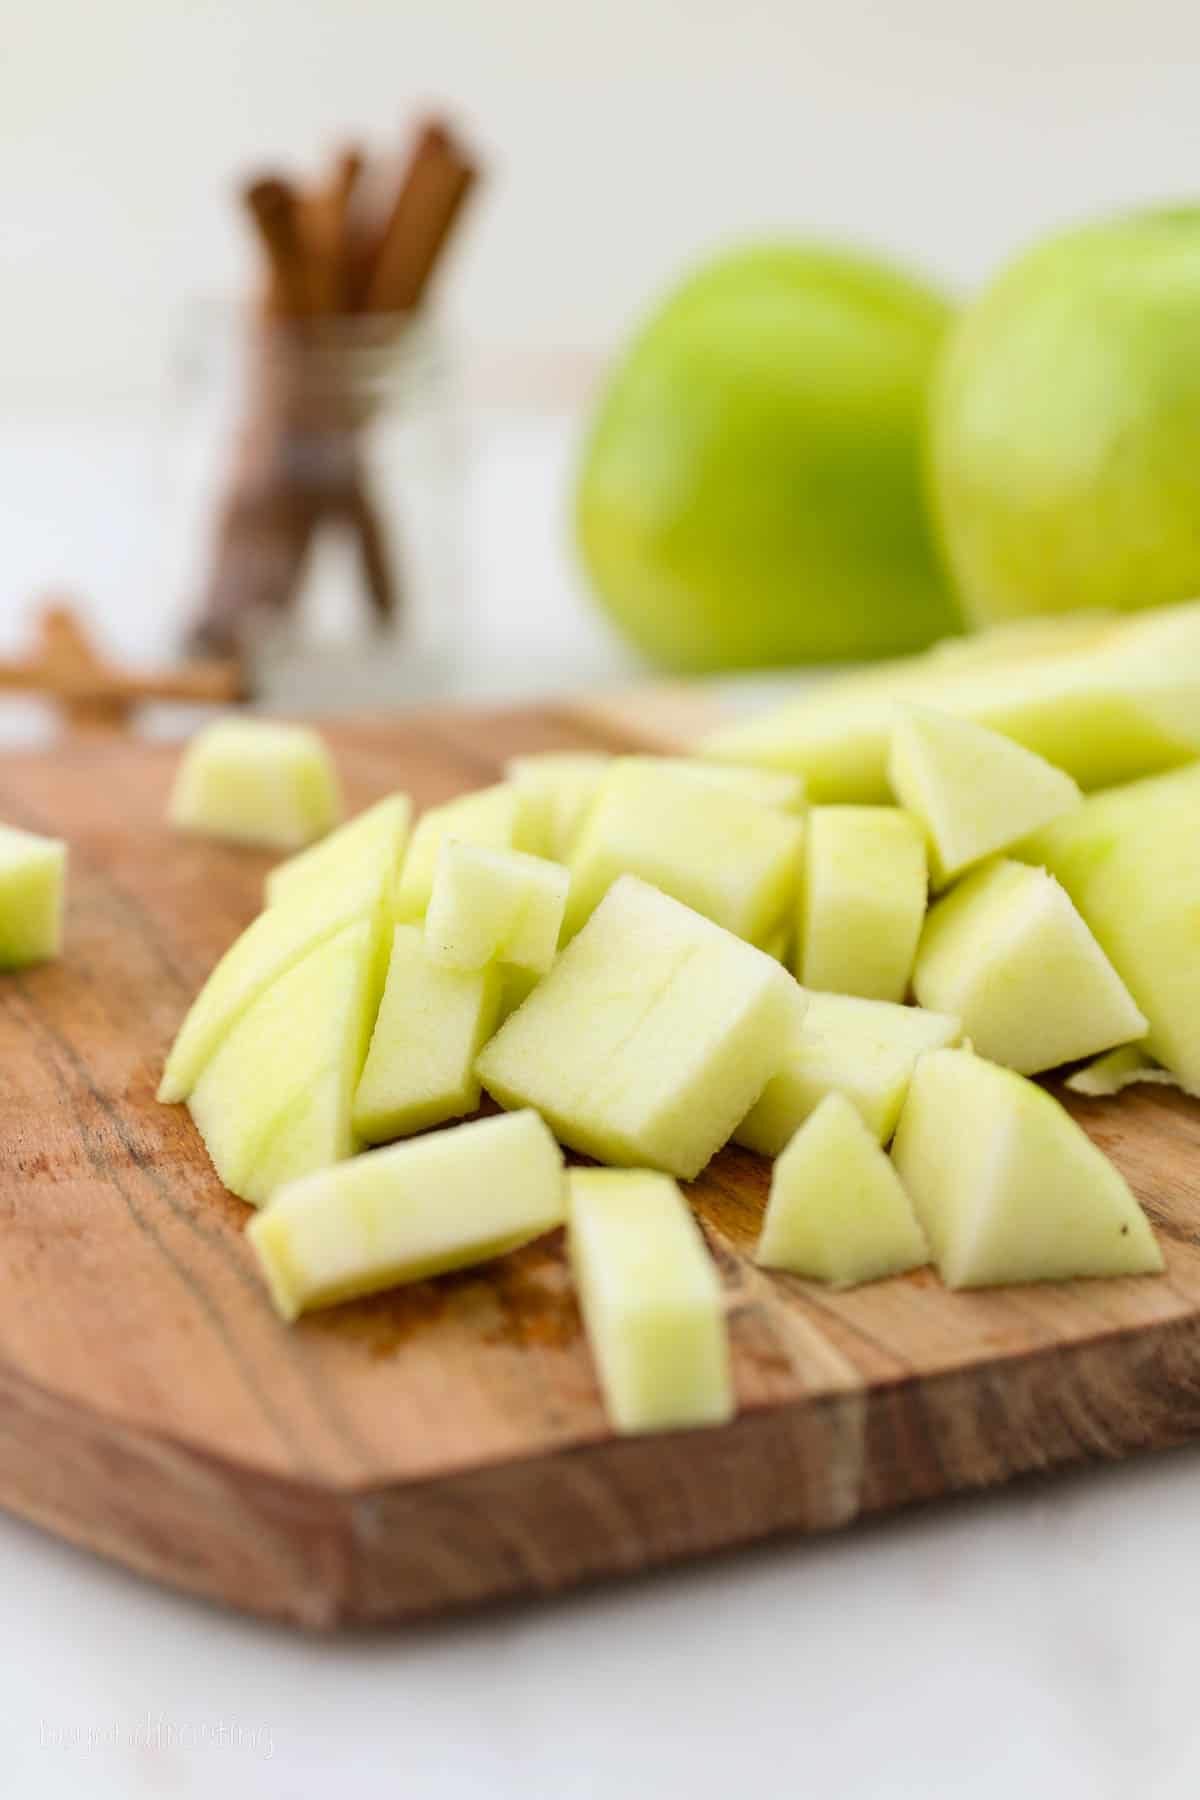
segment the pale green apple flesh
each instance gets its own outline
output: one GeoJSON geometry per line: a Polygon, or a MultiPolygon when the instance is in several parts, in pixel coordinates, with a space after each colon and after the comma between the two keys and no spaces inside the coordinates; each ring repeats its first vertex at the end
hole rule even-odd
{"type": "Polygon", "coordinates": [[[450,968],[477,971],[492,962],[502,962],[535,975],[543,974],[555,959],[570,879],[565,866],[514,850],[496,850],[447,838],[441,846],[424,925],[424,942],[430,957],[450,968]]]}
{"type": "Polygon", "coordinates": [[[786,813],[803,813],[807,802],[807,789],[802,777],[783,771],[752,768],[746,765],[718,762],[695,757],[637,758],[644,764],[657,764],[741,797],[786,813]]]}
{"type": "Polygon", "coordinates": [[[267,1280],[277,1311],[289,1321],[306,1311],[495,1258],[562,1224],[565,1214],[565,1183],[561,1152],[535,1113],[526,1112],[469,1123],[371,1152],[293,1183],[250,1223],[247,1233],[267,1280]]]}
{"type": "Polygon", "coordinates": [[[836,1092],[827,1094],[789,1143],[773,1166],[767,1207],[754,1258],[761,1265],[843,1287],[902,1273],[929,1262],[929,1246],[894,1166],[849,1099],[836,1092]]]}
{"type": "Polygon", "coordinates": [[[1070,1091],[1087,1097],[1100,1098],[1114,1097],[1129,1086],[1143,1084],[1182,1087],[1178,1077],[1149,1058],[1139,1044],[1127,1044],[1108,1052],[1090,1062],[1067,1077],[1064,1084],[1070,1091]]]}
{"type": "Polygon", "coordinates": [[[1142,1037],[1147,1023],[1127,988],[1061,885],[1047,871],[999,858],[964,879],[929,911],[914,970],[914,990],[921,1005],[957,1014],[967,1037],[982,1056],[1030,1075],[1142,1037]]]}
{"type": "Polygon", "coordinates": [[[542,818],[542,835],[539,843],[525,846],[549,859],[566,862],[572,850],[584,821],[613,758],[605,752],[559,752],[549,751],[512,757],[505,765],[505,777],[524,799],[532,816],[542,818]]]}
{"type": "Polygon", "coordinates": [[[418,927],[400,924],[395,929],[386,981],[368,1053],[354,1101],[353,1122],[358,1135],[372,1144],[408,1135],[473,1112],[480,1100],[480,1085],[474,1071],[475,1058],[494,1029],[499,1016],[503,986],[502,973],[495,965],[469,971],[445,967],[430,956],[418,927]]]}
{"type": "Polygon", "coordinates": [[[568,1251],[585,1325],[611,1424],[622,1434],[713,1425],[731,1418],[736,1406],[719,1278],[700,1231],[675,1182],[664,1174],[638,1170],[572,1169],[568,1174],[568,1251]]]}
{"type": "Polygon", "coordinates": [[[565,934],[569,938],[582,926],[619,875],[634,874],[741,937],[758,944],[782,924],[796,889],[804,827],[801,821],[714,785],[665,759],[616,759],[598,794],[572,856],[565,934]]]}
{"type": "Polygon", "coordinates": [[[813,991],[782,1063],[734,1135],[737,1142],[766,1156],[777,1156],[829,1093],[840,1093],[851,1102],[878,1143],[885,1143],[892,1135],[917,1058],[924,1052],[957,1044],[963,1033],[958,1018],[918,1007],[813,991]]]}
{"type": "Polygon", "coordinates": [[[1163,1258],[1148,1221],[1121,1174],[1050,1094],[1024,1077],[960,1048],[923,1055],[914,1071],[892,1149],[894,1163],[929,1240],[941,1279],[952,1288],[1092,1276],[1129,1275],[1162,1271],[1163,1258]]]}
{"type": "Polygon", "coordinates": [[[325,839],[281,863],[266,876],[264,902],[272,906],[297,895],[311,884],[333,879],[346,879],[349,870],[365,863],[372,868],[390,863],[397,879],[411,827],[412,802],[407,794],[397,793],[384,798],[329,834],[325,839]]]}
{"type": "Polygon", "coordinates": [[[428,904],[442,842],[448,838],[497,849],[517,849],[539,854],[545,837],[545,811],[543,799],[506,782],[462,795],[422,814],[413,831],[401,870],[396,899],[397,918],[407,921],[422,919],[428,904]]]}
{"type": "Polygon", "coordinates": [[[0,969],[17,969],[57,957],[61,951],[67,858],[67,848],[64,842],[6,826],[0,826],[0,969]]]}
{"type": "Polygon", "coordinates": [[[888,768],[889,781],[899,803],[918,820],[926,834],[932,884],[941,888],[973,865],[1006,848],[1079,804],[1081,791],[1071,777],[1017,743],[972,721],[926,708],[908,707],[898,710],[891,743],[888,768]]]}
{"type": "Polygon", "coordinates": [[[227,718],[203,729],[189,741],[179,765],[169,804],[169,821],[176,829],[284,851],[298,850],[326,834],[339,822],[341,806],[337,778],[329,752],[317,733],[307,728],[248,718],[227,718]]]}
{"type": "Polygon", "coordinates": [[[690,1180],[738,1126],[780,1065],[805,998],[787,971],[769,957],[639,879],[627,875],[619,880],[522,1006],[512,1014],[477,1059],[476,1069],[487,1091],[505,1107],[535,1106],[566,1145],[602,1161],[657,1168],[690,1180]]]}
{"type": "Polygon", "coordinates": [[[927,904],[928,886],[925,845],[918,823],[896,807],[827,806],[814,808],[808,816],[807,835],[799,893],[795,973],[806,988],[898,1002],[906,996],[927,904]]]}

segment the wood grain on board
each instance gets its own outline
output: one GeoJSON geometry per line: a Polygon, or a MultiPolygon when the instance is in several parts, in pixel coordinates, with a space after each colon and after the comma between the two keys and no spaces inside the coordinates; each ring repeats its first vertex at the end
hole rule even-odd
{"type": "MultiPolygon", "coordinates": [[[[689,1191],[727,1286],[740,1414],[721,1429],[621,1440],[609,1434],[557,1235],[493,1264],[281,1326],[271,1310],[242,1235],[248,1210],[220,1188],[184,1109],[157,1106],[153,1093],[171,1036],[207,970],[256,910],[267,857],[172,835],[163,819],[175,752],[117,739],[0,759],[0,818],[69,838],[72,856],[66,956],[57,964],[0,979],[0,1504],[72,1540],[185,1589],[312,1627],[426,1614],[652,1566],[778,1533],[822,1530],[886,1508],[1077,1459],[1181,1442],[1200,1431],[1200,1106],[1157,1088],[1072,1107],[1131,1180],[1166,1245],[1168,1276],[951,1294],[927,1271],[841,1294],[757,1270],[749,1258],[764,1202],[767,1167],[749,1153],[727,1150],[689,1191]]],[[[403,786],[425,805],[495,778],[503,758],[520,749],[619,745],[625,726],[616,712],[547,709],[444,713],[330,729],[351,807],[403,786]]]]}

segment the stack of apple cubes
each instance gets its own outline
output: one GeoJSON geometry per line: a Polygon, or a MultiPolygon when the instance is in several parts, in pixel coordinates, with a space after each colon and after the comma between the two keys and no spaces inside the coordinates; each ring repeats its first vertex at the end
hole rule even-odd
{"type": "MultiPolygon", "coordinates": [[[[1091,1056],[1124,1055],[1152,1055],[1200,1081],[1196,998],[1161,1011],[1162,968],[1095,854],[1112,812],[1154,842],[1154,821],[1128,788],[1084,803],[1073,778],[1026,748],[968,718],[920,706],[893,706],[886,763],[890,795],[810,807],[796,770],[685,758],[551,754],[514,759],[506,781],[427,811],[413,828],[408,797],[394,794],[274,870],[265,910],[224,957],[192,1007],[168,1059],[159,1098],[187,1102],[225,1185],[262,1209],[248,1230],[280,1314],[300,1312],[498,1256],[565,1222],[571,1266],[611,1418],[622,1431],[717,1422],[734,1408],[718,1278],[681,1190],[729,1139],[776,1159],[757,1255],[762,1265],[844,1286],[934,1264],[950,1286],[1160,1270],[1163,1259],[1145,1216],[1122,1178],[1032,1074],[1091,1056]],[[560,1144],[609,1167],[564,1170],[560,1144]],[[505,1114],[465,1123],[487,1092],[505,1114]]],[[[185,757],[179,789],[198,794],[217,727],[185,757]]],[[[221,824],[184,800],[179,824],[221,824]]],[[[1200,765],[1163,781],[1200,784],[1200,765]]],[[[1140,884],[1151,907],[1159,866],[1140,884]]]]}

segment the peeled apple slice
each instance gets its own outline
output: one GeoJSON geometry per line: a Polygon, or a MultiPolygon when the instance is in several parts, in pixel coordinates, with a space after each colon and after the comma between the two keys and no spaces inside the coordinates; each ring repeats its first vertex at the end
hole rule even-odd
{"type": "Polygon", "coordinates": [[[506,778],[529,805],[531,816],[542,816],[543,832],[541,843],[524,846],[545,857],[565,862],[570,855],[587,814],[613,758],[604,752],[536,752],[511,758],[505,765],[506,778]]]}
{"type": "Polygon", "coordinates": [[[941,1278],[951,1288],[1092,1276],[1128,1275],[1161,1271],[1164,1260],[1147,1219],[1122,1176],[1050,1094],[1028,1079],[959,1048],[922,1056],[914,1071],[892,1148],[894,1163],[929,1239],[941,1278]]]}
{"type": "Polygon", "coordinates": [[[892,1136],[917,1058],[927,1050],[951,1046],[961,1040],[962,1028],[958,1018],[920,1008],[814,991],[780,1067],[735,1133],[737,1142],[762,1154],[776,1157],[831,1092],[845,1095],[877,1142],[884,1143],[892,1136]]]}
{"type": "Polygon", "coordinates": [[[927,874],[924,842],[916,822],[896,807],[815,807],[809,815],[801,885],[796,950],[796,977],[808,988],[898,1002],[906,995],[927,904],[927,874]]]}
{"type": "Polygon", "coordinates": [[[1144,1049],[1193,1091],[1200,1085],[1200,763],[1180,770],[1089,798],[1079,810],[1051,825],[1020,846],[1017,854],[1033,864],[1044,864],[1064,886],[1149,1022],[1144,1049]]]}
{"type": "Polygon", "coordinates": [[[556,954],[569,884],[569,874],[562,865],[518,851],[489,849],[449,839],[442,843],[425,920],[424,939],[429,955],[451,969],[478,970],[491,961],[499,961],[538,976],[549,968],[556,954]]]}
{"type": "Polygon", "coordinates": [[[736,1410],[720,1282],[699,1229],[674,1181],[662,1174],[636,1170],[571,1169],[568,1174],[568,1253],[609,1418],[617,1432],[632,1433],[712,1425],[726,1421],[736,1410]]]}
{"type": "Polygon", "coordinates": [[[762,1265],[843,1287],[902,1273],[929,1262],[929,1246],[894,1166],[849,1099],[835,1092],[824,1098],[774,1164],[767,1208],[754,1259],[762,1265]]]}
{"type": "Polygon", "coordinates": [[[61,950],[67,852],[64,842],[0,825],[0,969],[17,969],[56,957],[61,950]]]}
{"type": "Polygon", "coordinates": [[[280,1315],[288,1321],[309,1310],[496,1258],[562,1224],[565,1213],[565,1184],[561,1152],[537,1114],[526,1112],[464,1124],[365,1154],[288,1186],[246,1229],[280,1315]]]}
{"type": "Polygon", "coordinates": [[[447,837],[496,849],[514,848],[538,853],[546,835],[542,801],[506,782],[465,794],[424,813],[415,826],[401,871],[396,898],[397,918],[408,921],[422,918],[428,904],[441,845],[447,837]]]}
{"type": "Polygon", "coordinates": [[[177,772],[168,810],[169,822],[178,829],[269,848],[297,850],[328,832],[338,823],[341,807],[337,778],[330,755],[318,733],[306,728],[258,719],[227,718],[202,729],[188,742],[177,772]]]}
{"type": "Polygon", "coordinates": [[[628,875],[615,883],[578,936],[562,951],[552,968],[481,1052],[475,1067],[487,1091],[504,1107],[532,1106],[541,1112],[562,1142],[603,1162],[657,1168],[690,1180],[730,1136],[780,1064],[805,999],[788,972],[772,959],[646,883],[628,875]]]}
{"type": "Polygon", "coordinates": [[[890,783],[901,805],[918,820],[925,834],[934,886],[942,887],[972,865],[1008,847],[1080,803],[1080,790],[1070,777],[1020,745],[972,721],[924,708],[906,708],[898,715],[892,738],[888,769],[890,783]]]}
{"type": "Polygon", "coordinates": [[[284,861],[269,873],[265,882],[265,905],[272,905],[296,896],[309,884],[337,875],[344,877],[350,867],[364,863],[373,868],[390,862],[397,878],[411,826],[412,802],[406,794],[396,792],[368,808],[315,845],[284,861]]]}
{"type": "Polygon", "coordinates": [[[999,858],[962,881],[929,911],[914,970],[914,990],[922,1006],[958,1015],[965,1035],[980,1055],[1030,1075],[1142,1037],[1147,1024],[1129,992],[1061,885],[1047,871],[999,858]]]}
{"type": "Polygon", "coordinates": [[[1182,1085],[1175,1075],[1153,1062],[1137,1044],[1129,1044],[1110,1051],[1072,1073],[1065,1081],[1064,1086],[1074,1093],[1093,1098],[1113,1097],[1129,1086],[1137,1084],[1153,1084],[1178,1088],[1182,1085]]]}
{"type": "Polygon", "coordinates": [[[353,1122],[359,1136],[373,1143],[407,1135],[473,1112],[480,1102],[480,1085],[474,1071],[475,1058],[495,1027],[501,1004],[504,977],[495,965],[468,972],[444,967],[430,956],[418,927],[401,924],[395,930],[384,992],[354,1104],[353,1122]]]}

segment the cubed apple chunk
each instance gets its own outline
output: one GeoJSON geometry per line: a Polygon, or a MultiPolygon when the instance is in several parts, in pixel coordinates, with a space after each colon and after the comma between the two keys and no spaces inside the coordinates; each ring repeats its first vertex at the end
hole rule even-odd
{"type": "Polygon", "coordinates": [[[1129,1275],[1161,1271],[1164,1262],[1151,1227],[1122,1175],[1051,1095],[1029,1079],[962,1049],[947,1049],[922,1056],[914,1072],[893,1144],[893,1161],[928,1237],[942,1281],[954,1288],[1092,1276],[1129,1275]]]}
{"type": "Polygon", "coordinates": [[[619,875],[634,874],[741,937],[759,944],[781,924],[794,899],[803,835],[803,822],[712,782],[694,769],[662,758],[616,758],[594,802],[571,859],[571,887],[564,930],[568,938],[582,926],[619,875]]]}
{"type": "Polygon", "coordinates": [[[786,772],[718,762],[696,757],[650,758],[635,759],[647,764],[660,764],[683,775],[785,813],[801,813],[806,809],[807,792],[803,777],[786,772]]]}
{"type": "Polygon", "coordinates": [[[545,973],[555,958],[569,886],[568,870],[558,863],[513,850],[496,850],[447,838],[441,846],[424,925],[425,945],[431,957],[450,968],[477,970],[492,962],[502,962],[534,975],[545,973]]]}
{"type": "Polygon", "coordinates": [[[610,1421],[619,1433],[635,1433],[714,1425],[731,1418],[735,1407],[729,1349],[719,1278],[700,1231],[675,1182],[664,1174],[637,1170],[572,1169],[568,1174],[568,1252],[586,1329],[610,1421]]]}
{"type": "Polygon", "coordinates": [[[516,849],[538,854],[543,844],[545,832],[543,800],[506,782],[470,792],[423,813],[414,828],[401,871],[396,898],[396,917],[407,922],[423,918],[430,899],[441,845],[447,838],[495,849],[516,849]]]}
{"type": "Polygon", "coordinates": [[[808,816],[808,831],[799,896],[796,948],[796,976],[808,988],[896,1002],[905,998],[926,908],[928,887],[925,848],[920,828],[907,814],[895,807],[817,806],[808,816]]]}
{"type": "Polygon", "coordinates": [[[755,1255],[759,1264],[845,1288],[905,1272],[929,1262],[929,1246],[893,1164],[848,1097],[830,1092],[796,1133],[773,1166],[768,1203],[755,1255]]]}
{"type": "Polygon", "coordinates": [[[57,957],[61,951],[66,876],[67,850],[64,842],[6,826],[0,826],[0,968],[14,970],[57,957]]]}
{"type": "Polygon", "coordinates": [[[970,720],[911,706],[900,711],[893,733],[889,761],[889,780],[898,800],[925,831],[933,885],[940,888],[973,865],[1008,847],[1080,803],[1080,791],[1072,778],[1017,743],[970,720]]]}
{"type": "Polygon", "coordinates": [[[482,1052],[475,1065],[486,1089],[504,1107],[536,1106],[565,1144],[605,1162],[651,1167],[692,1179],[730,1135],[778,1068],[804,1006],[804,996],[788,972],[772,959],[641,880],[627,875],[616,882],[577,937],[561,952],[553,967],[482,1052]]]}
{"type": "Polygon", "coordinates": [[[963,880],[929,911],[914,970],[914,989],[922,1005],[958,1015],[965,1034],[980,1055],[1030,1075],[1141,1037],[1147,1024],[1129,992],[1061,885],[1047,871],[999,858],[963,880]]]}
{"type": "Polygon", "coordinates": [[[921,1008],[814,991],[781,1065],[735,1134],[736,1141],[762,1154],[776,1157],[829,1094],[842,1093],[854,1106],[876,1141],[884,1144],[893,1133],[915,1063],[923,1052],[956,1044],[963,1034],[958,1018],[921,1008]]]}
{"type": "Polygon", "coordinates": [[[532,753],[513,757],[505,764],[505,776],[526,803],[532,818],[542,817],[542,835],[539,844],[526,846],[547,858],[565,862],[572,851],[586,817],[613,759],[605,752],[565,751],[532,753]]]}
{"type": "Polygon", "coordinates": [[[494,1029],[499,1013],[503,984],[502,972],[494,965],[469,971],[445,967],[430,956],[418,927],[400,924],[395,929],[385,987],[354,1105],[353,1122],[358,1135],[372,1144],[408,1135],[471,1113],[479,1105],[480,1085],[474,1071],[475,1058],[494,1029]]]}
{"type": "Polygon", "coordinates": [[[280,1315],[289,1322],[305,1311],[494,1259],[563,1224],[565,1213],[565,1181],[561,1152],[537,1114],[524,1112],[463,1124],[366,1154],[287,1186],[251,1223],[247,1232],[280,1315]]]}
{"type": "Polygon", "coordinates": [[[331,877],[346,880],[349,871],[364,864],[373,869],[390,865],[397,880],[411,825],[412,804],[408,795],[396,792],[368,808],[316,844],[281,863],[267,875],[265,883],[265,904],[273,905],[295,897],[310,885],[327,882],[331,877]]]}
{"type": "Polygon", "coordinates": [[[1128,1086],[1144,1084],[1180,1088],[1182,1084],[1178,1077],[1149,1058],[1139,1044],[1127,1044],[1112,1050],[1086,1064],[1066,1078],[1064,1085],[1071,1092],[1091,1098],[1107,1098],[1116,1096],[1128,1086]]]}
{"type": "Polygon", "coordinates": [[[190,740],[181,758],[169,804],[169,821],[178,829],[244,844],[287,851],[299,850],[332,830],[340,816],[339,786],[330,754],[319,735],[311,729],[258,719],[226,718],[202,729],[190,740]]]}

